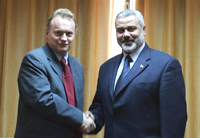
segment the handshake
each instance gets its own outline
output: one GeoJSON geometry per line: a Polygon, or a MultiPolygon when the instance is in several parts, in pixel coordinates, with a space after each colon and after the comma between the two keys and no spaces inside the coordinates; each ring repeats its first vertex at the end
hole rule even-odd
{"type": "Polygon", "coordinates": [[[87,112],[83,113],[83,121],[82,125],[79,130],[83,133],[86,134],[87,134],[95,130],[96,126],[94,122],[95,119],[93,114],[89,111],[85,111],[87,112]]]}

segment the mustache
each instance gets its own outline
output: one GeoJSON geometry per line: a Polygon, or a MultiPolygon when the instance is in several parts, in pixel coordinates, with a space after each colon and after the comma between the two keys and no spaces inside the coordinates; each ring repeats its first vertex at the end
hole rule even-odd
{"type": "Polygon", "coordinates": [[[131,37],[123,37],[121,41],[122,43],[126,41],[133,41],[134,43],[135,39],[131,37]]]}

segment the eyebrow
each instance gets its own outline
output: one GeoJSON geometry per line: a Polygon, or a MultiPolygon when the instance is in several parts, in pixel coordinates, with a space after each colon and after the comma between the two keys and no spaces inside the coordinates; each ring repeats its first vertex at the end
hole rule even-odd
{"type": "Polygon", "coordinates": [[[117,29],[122,29],[133,28],[137,28],[137,26],[133,25],[127,27],[126,28],[122,27],[118,27],[115,29],[119,30],[117,29]]]}
{"type": "Polygon", "coordinates": [[[60,29],[56,29],[53,31],[58,32],[73,32],[73,30],[66,30],[68,31],[60,29]]]}

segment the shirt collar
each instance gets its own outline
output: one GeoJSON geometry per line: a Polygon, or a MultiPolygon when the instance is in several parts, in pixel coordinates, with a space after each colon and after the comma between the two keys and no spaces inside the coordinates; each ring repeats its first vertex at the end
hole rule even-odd
{"type": "MultiPolygon", "coordinates": [[[[62,57],[63,56],[61,56],[55,52],[54,52],[58,60],[61,61],[62,57]]],[[[66,62],[67,65],[68,63],[68,51],[67,54],[62,58],[65,58],[66,62]]]]}

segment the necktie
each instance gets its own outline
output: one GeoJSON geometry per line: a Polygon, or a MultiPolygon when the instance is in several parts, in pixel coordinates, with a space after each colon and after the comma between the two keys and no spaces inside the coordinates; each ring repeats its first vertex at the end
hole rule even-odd
{"type": "Polygon", "coordinates": [[[128,73],[130,69],[130,62],[134,61],[132,59],[128,54],[125,59],[124,66],[121,74],[116,84],[114,95],[116,94],[116,92],[119,88],[119,87],[121,84],[123,80],[128,73]]]}
{"type": "Polygon", "coordinates": [[[68,103],[74,106],[75,106],[75,98],[74,89],[74,85],[72,75],[69,67],[66,63],[66,61],[63,57],[61,60],[61,63],[63,70],[62,74],[64,86],[65,86],[66,93],[67,95],[68,103]]]}

